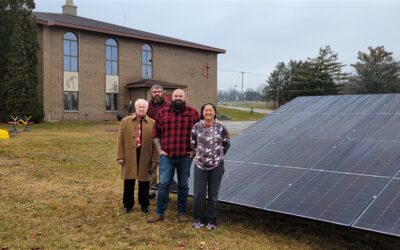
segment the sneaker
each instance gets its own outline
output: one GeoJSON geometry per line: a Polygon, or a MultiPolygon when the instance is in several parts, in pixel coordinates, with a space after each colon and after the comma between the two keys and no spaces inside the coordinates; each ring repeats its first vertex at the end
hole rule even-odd
{"type": "Polygon", "coordinates": [[[205,225],[200,222],[198,220],[197,222],[193,222],[192,225],[193,228],[198,229],[199,229],[205,225]]]}
{"type": "Polygon", "coordinates": [[[179,214],[178,217],[178,222],[183,223],[188,221],[188,218],[186,214],[179,214]]]}
{"type": "Polygon", "coordinates": [[[151,218],[146,221],[149,223],[153,223],[161,221],[165,220],[164,219],[164,215],[161,215],[157,214],[155,215],[151,218]]]}
{"type": "Polygon", "coordinates": [[[214,224],[210,223],[208,223],[206,227],[208,230],[216,229],[218,227],[214,224]]]}

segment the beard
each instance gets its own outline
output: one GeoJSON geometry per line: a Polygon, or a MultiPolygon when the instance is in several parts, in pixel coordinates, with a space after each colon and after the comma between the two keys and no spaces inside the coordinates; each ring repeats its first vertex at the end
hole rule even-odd
{"type": "Polygon", "coordinates": [[[154,96],[156,97],[152,97],[152,100],[154,104],[159,105],[163,103],[164,102],[164,98],[161,96],[154,96]]]}
{"type": "Polygon", "coordinates": [[[172,105],[175,112],[183,112],[185,105],[185,101],[177,100],[176,100],[172,102],[172,105]]]}

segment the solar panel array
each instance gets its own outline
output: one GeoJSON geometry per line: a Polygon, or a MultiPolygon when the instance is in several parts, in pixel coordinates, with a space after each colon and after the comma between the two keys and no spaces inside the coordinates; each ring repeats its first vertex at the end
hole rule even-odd
{"type": "Polygon", "coordinates": [[[400,236],[400,94],[385,94],[383,95],[367,95],[298,97],[244,130],[232,140],[231,147],[225,159],[225,172],[221,185],[219,197],[220,201],[329,222],[393,235],[400,236]]]}

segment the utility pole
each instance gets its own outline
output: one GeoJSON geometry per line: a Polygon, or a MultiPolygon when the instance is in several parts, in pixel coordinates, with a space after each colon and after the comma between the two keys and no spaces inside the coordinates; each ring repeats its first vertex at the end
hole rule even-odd
{"type": "Polygon", "coordinates": [[[243,82],[244,74],[247,72],[238,72],[242,74],[241,89],[241,93],[240,100],[242,103],[243,99],[243,82]]]}
{"type": "Polygon", "coordinates": [[[236,91],[237,85],[234,85],[234,102],[236,102],[236,95],[237,89],[236,91]]]}

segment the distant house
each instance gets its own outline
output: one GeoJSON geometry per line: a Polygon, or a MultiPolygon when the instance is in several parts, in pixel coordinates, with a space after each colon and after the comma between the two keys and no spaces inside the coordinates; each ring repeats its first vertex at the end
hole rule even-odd
{"type": "Polygon", "coordinates": [[[148,99],[150,95],[150,87],[155,84],[163,85],[167,95],[177,88],[183,88],[187,95],[188,103],[193,106],[199,108],[204,102],[217,102],[217,57],[219,53],[225,53],[225,50],[164,36],[77,16],[77,7],[73,5],[72,0],[67,0],[63,8],[63,14],[53,13],[34,12],[39,28],[38,40],[40,45],[39,60],[39,85],[40,97],[44,105],[45,120],[114,120],[118,112],[126,112],[129,101],[135,101],[138,97],[148,99]]]}

